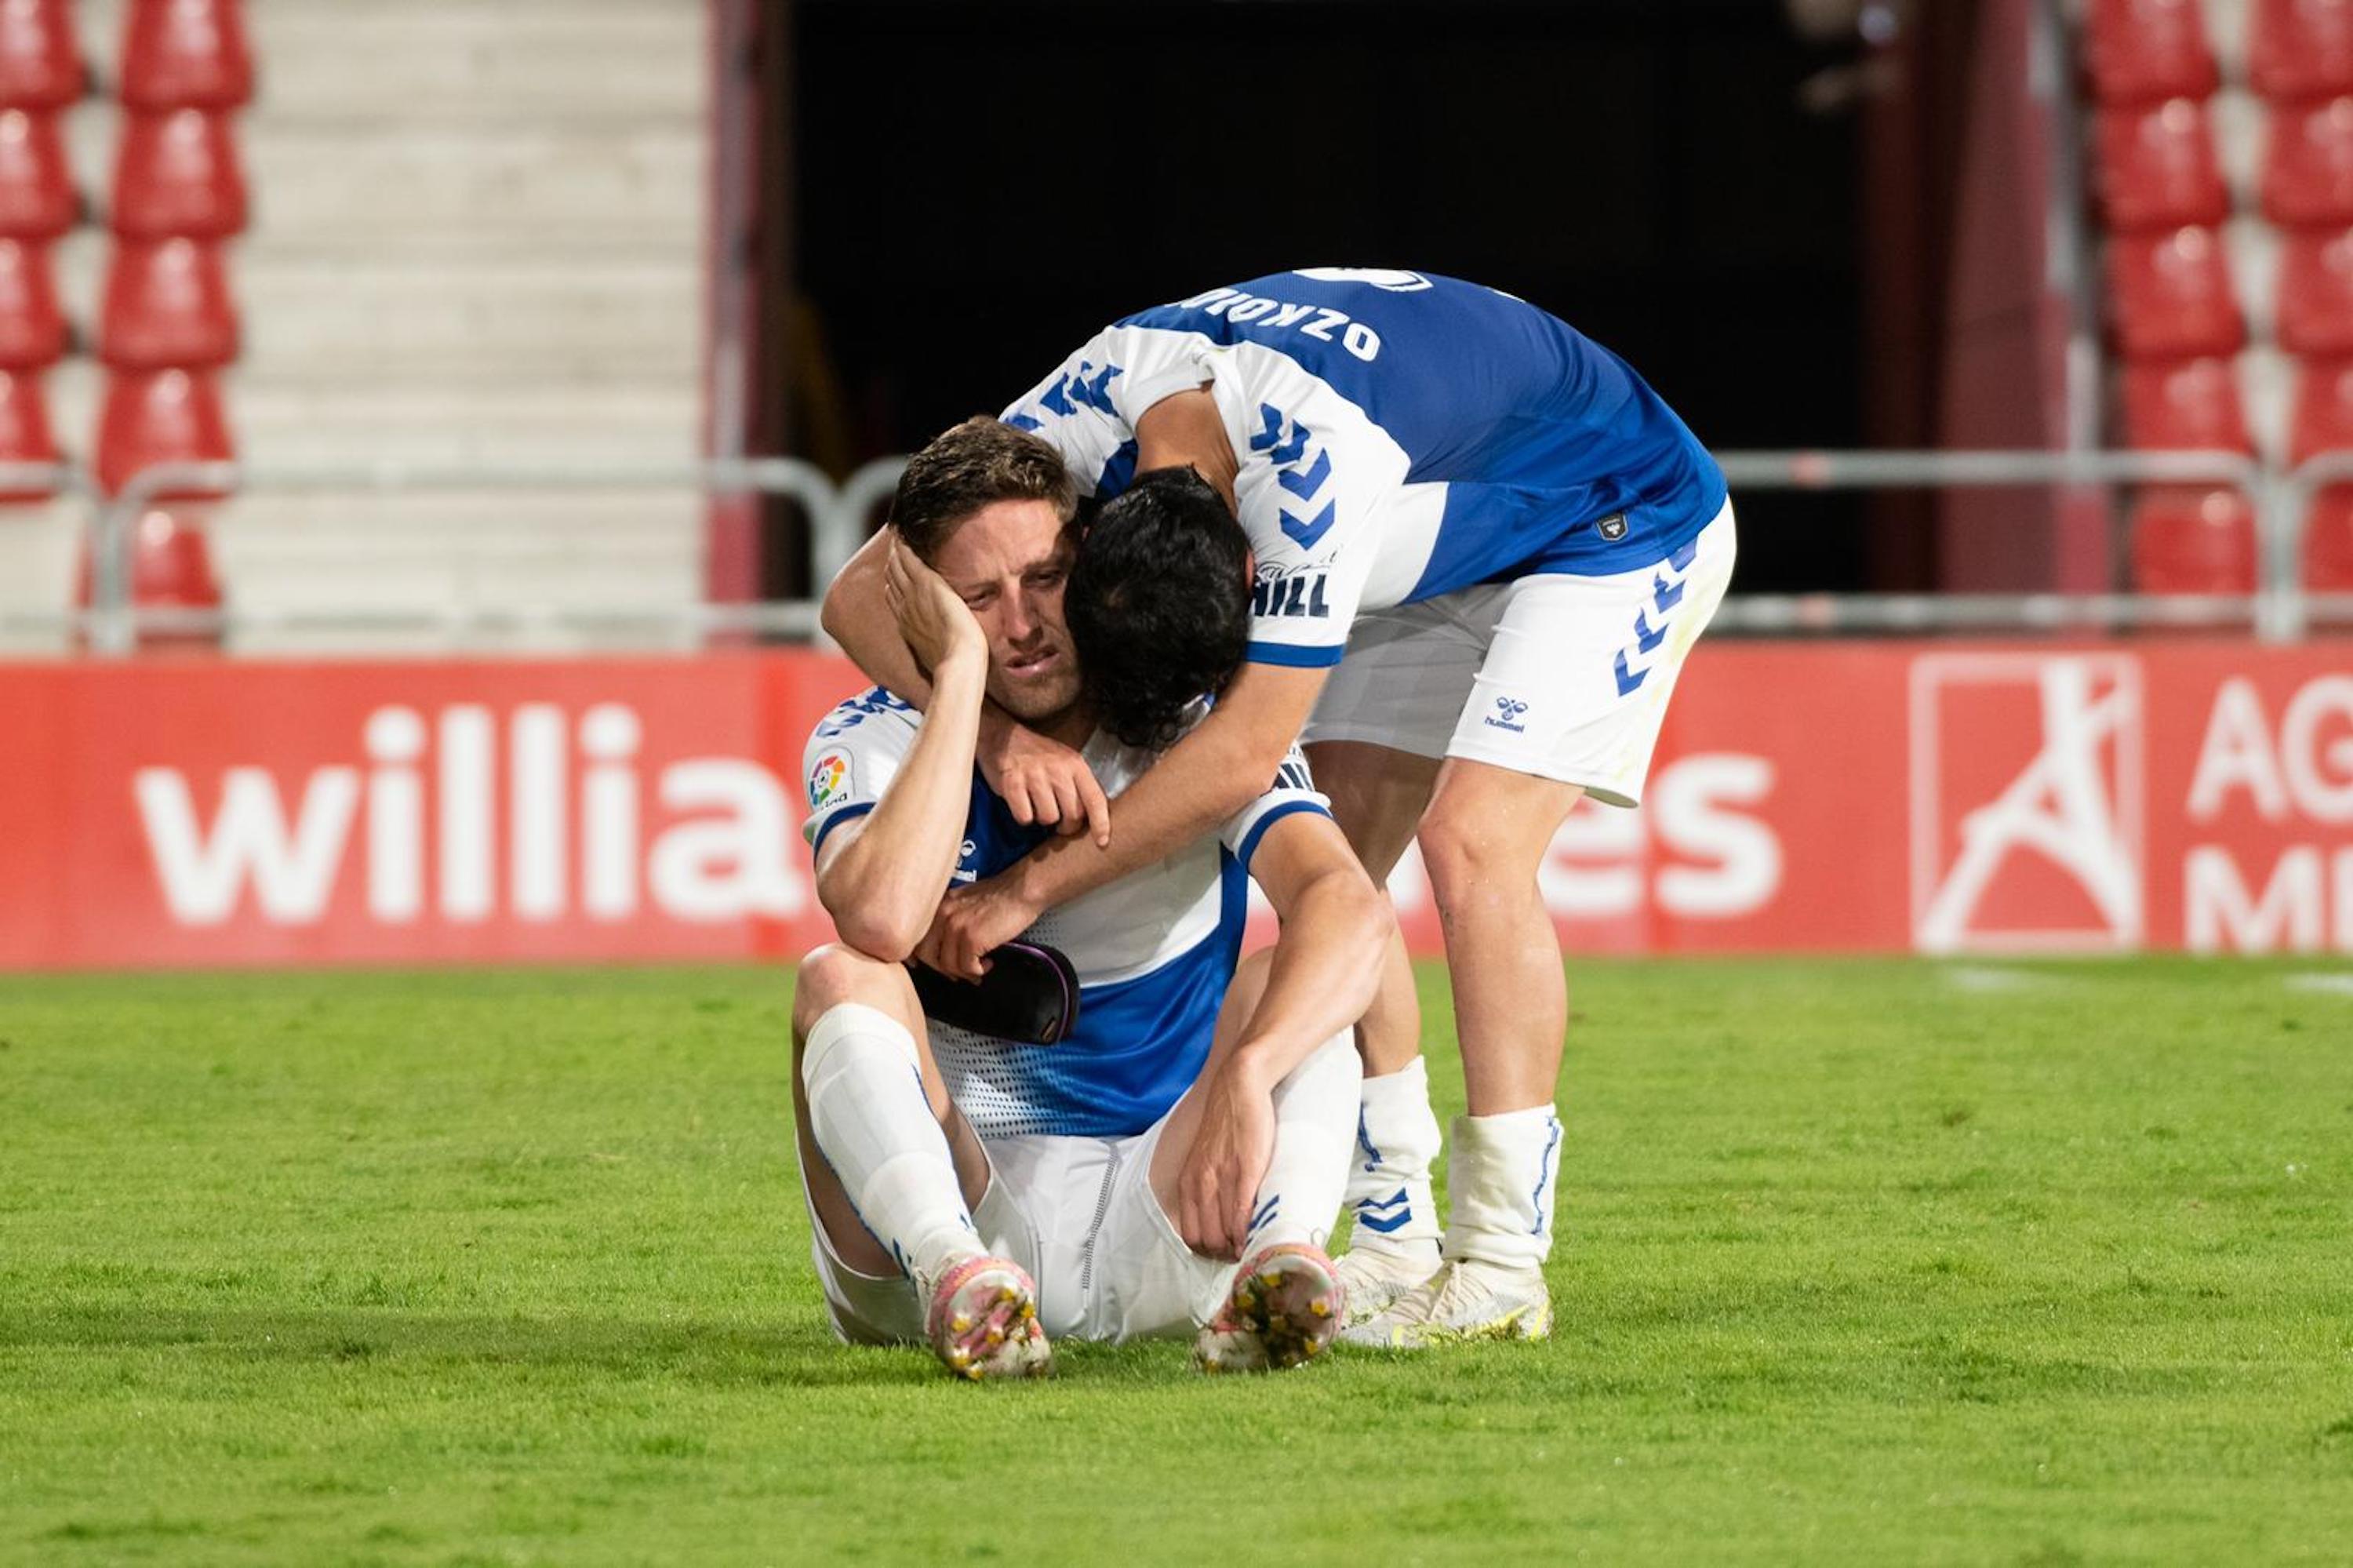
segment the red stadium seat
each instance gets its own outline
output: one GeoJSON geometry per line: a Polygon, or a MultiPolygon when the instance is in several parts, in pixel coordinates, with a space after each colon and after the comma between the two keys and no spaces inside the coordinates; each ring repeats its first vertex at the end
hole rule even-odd
{"type": "Polygon", "coordinates": [[[2353,361],[2305,361],[2297,366],[2288,451],[2290,463],[2300,463],[2320,451],[2353,450],[2353,361]]]}
{"type": "Polygon", "coordinates": [[[2353,91],[2353,0],[2257,0],[2251,27],[2249,75],[2258,94],[2281,103],[2327,97],[2353,91]]]}
{"type": "Polygon", "coordinates": [[[57,115],[10,110],[0,112],[0,237],[41,240],[52,240],[74,227],[79,217],[79,200],[74,188],[57,115]]]}
{"type": "Polygon", "coordinates": [[[2085,55],[2094,99],[2106,105],[2146,103],[2179,97],[2203,98],[2214,90],[2219,80],[2215,59],[2208,42],[2199,0],[2093,0],[2085,21],[2085,55]]]}
{"type": "Polygon", "coordinates": [[[133,113],[125,117],[115,169],[111,225],[119,237],[138,239],[160,239],[176,237],[217,240],[241,232],[247,221],[247,191],[227,116],[188,108],[164,113],[133,113]]]}
{"type": "MultiPolygon", "coordinates": [[[[117,373],[109,377],[97,442],[97,478],[103,493],[118,494],[135,473],[164,464],[234,461],[235,454],[216,385],[210,376],[173,369],[156,372],[117,373]]],[[[218,500],[227,493],[217,488],[178,488],[160,492],[157,500],[218,500]]]]}
{"type": "Polygon", "coordinates": [[[2232,354],[2243,345],[2245,331],[2220,238],[2209,228],[2189,227],[2165,233],[2117,236],[2110,244],[2108,258],[2109,293],[2115,306],[2117,338],[2124,356],[2132,359],[2173,359],[2232,354]]]}
{"type": "Polygon", "coordinates": [[[241,106],[252,99],[254,69],[237,0],[132,0],[122,43],[119,97],[127,107],[153,111],[192,107],[223,111],[241,106]]]}
{"type": "MultiPolygon", "coordinates": [[[[2322,452],[2353,451],[2353,361],[2310,362],[2299,367],[2289,458],[2291,463],[2299,464],[2322,452]]],[[[2353,591],[2353,484],[2338,483],[2321,488],[2307,516],[2304,547],[2304,567],[2306,587],[2316,591],[2353,591]]]]}
{"type": "MultiPolygon", "coordinates": [[[[200,513],[157,507],[145,510],[134,525],[132,592],[132,604],[141,607],[181,609],[217,609],[225,602],[200,513]]],[[[152,634],[140,639],[142,648],[209,646],[218,643],[216,636],[152,634]]],[[[87,609],[94,597],[92,564],[85,536],[78,570],[77,602],[87,609]]]]}
{"type": "Polygon", "coordinates": [[[2235,369],[2228,359],[2206,358],[2193,360],[2139,363],[2126,366],[2121,380],[2126,444],[2143,450],[2228,450],[2252,452],[2254,448],[2245,420],[2235,369]]]}
{"type": "Polygon", "coordinates": [[[0,108],[56,109],[76,101],[85,91],[86,73],[75,34],[69,0],[0,0],[0,108]]]}
{"type": "Polygon", "coordinates": [[[2283,249],[2279,282],[2277,337],[2282,346],[2294,354],[2329,357],[2353,355],[2353,230],[2291,233],[2283,249]]]}
{"type": "Polygon", "coordinates": [[[2254,591],[2257,577],[2256,534],[2253,511],[2244,497],[2231,490],[2160,486],[2145,489],[2133,503],[2131,514],[2131,565],[2136,589],[2153,594],[2247,594],[2254,591]]]}
{"type": "Polygon", "coordinates": [[[2353,486],[2330,486],[2316,497],[2306,519],[2301,563],[2304,586],[2310,591],[2334,593],[2353,592],[2353,486]]]}
{"type": "Polygon", "coordinates": [[[240,330],[219,249],[181,238],[155,243],[118,242],[105,290],[100,356],[110,367],[121,370],[220,368],[236,359],[240,330]]]}
{"type": "Polygon", "coordinates": [[[2262,179],[2261,200],[2263,215],[2277,224],[2296,227],[2330,227],[2353,223],[2353,97],[2340,97],[2319,103],[2286,108],[2275,112],[2262,179]]]}
{"type": "Polygon", "coordinates": [[[2230,197],[2218,162],[2212,132],[2201,105],[2189,99],[2174,99],[2159,104],[2103,110],[2098,116],[2096,135],[2103,216],[2108,228],[2116,232],[2174,228],[2186,224],[2217,225],[2229,216],[2230,197]]]}
{"type": "MultiPolygon", "coordinates": [[[[37,375],[0,372],[0,464],[54,464],[61,456],[50,429],[42,386],[37,375]]],[[[37,488],[0,488],[0,503],[21,503],[45,501],[56,493],[53,487],[37,488]]]]}
{"type": "Polygon", "coordinates": [[[52,365],[64,355],[68,344],[67,325],[58,302],[47,252],[43,247],[12,239],[0,239],[0,369],[37,369],[52,365]]]}

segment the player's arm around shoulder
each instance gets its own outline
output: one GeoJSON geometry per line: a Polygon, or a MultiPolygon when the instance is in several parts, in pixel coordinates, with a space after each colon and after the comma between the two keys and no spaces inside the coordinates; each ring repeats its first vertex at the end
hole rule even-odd
{"type": "Polygon", "coordinates": [[[1083,837],[1061,837],[1042,845],[1001,876],[1026,919],[1166,858],[1248,805],[1287,754],[1308,715],[1327,672],[1246,663],[1212,711],[1112,802],[1110,843],[1083,837]]]}
{"type": "Polygon", "coordinates": [[[908,645],[931,671],[932,701],[908,753],[871,811],[827,836],[818,848],[816,890],[844,943],[881,960],[898,961],[912,954],[928,928],[956,867],[969,810],[975,750],[987,670],[987,642],[969,610],[944,581],[903,548],[892,546],[884,556],[885,597],[908,645]]]}

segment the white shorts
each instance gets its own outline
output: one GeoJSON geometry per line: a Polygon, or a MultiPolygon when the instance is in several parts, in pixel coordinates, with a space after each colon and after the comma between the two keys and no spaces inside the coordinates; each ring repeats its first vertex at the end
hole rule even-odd
{"type": "MultiPolygon", "coordinates": [[[[1039,1319],[1050,1338],[1112,1340],[1190,1334],[1225,1303],[1236,1266],[1193,1254],[1164,1212],[1148,1180],[1152,1157],[1166,1124],[1166,1118],[1145,1133],[1119,1139],[1032,1136],[982,1140],[990,1166],[989,1185],[973,1215],[988,1250],[1020,1264],[1039,1286],[1039,1319]]],[[[905,1275],[877,1277],[850,1269],[837,1255],[811,1207],[812,1254],[836,1332],[848,1343],[877,1344],[923,1341],[925,1306],[905,1275]]]]}
{"type": "Polygon", "coordinates": [[[1481,585],[1395,609],[1363,612],[1303,735],[1303,742],[1357,741],[1430,758],[1456,757],[1579,786],[1595,800],[1620,807],[1638,804],[1673,687],[1691,648],[1712,618],[1727,588],[1736,550],[1730,502],[1694,541],[1689,556],[1609,576],[1535,575],[1504,584],[1481,585]]]}

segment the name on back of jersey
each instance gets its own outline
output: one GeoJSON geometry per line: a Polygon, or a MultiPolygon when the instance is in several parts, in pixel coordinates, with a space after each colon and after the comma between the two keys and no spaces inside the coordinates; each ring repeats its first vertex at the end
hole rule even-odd
{"type": "Polygon", "coordinates": [[[1198,310],[1239,324],[1248,323],[1265,330],[1287,330],[1326,343],[1336,342],[1356,358],[1370,364],[1382,349],[1378,334],[1366,323],[1355,321],[1345,312],[1249,294],[1226,286],[1179,302],[1179,308],[1198,310]]]}

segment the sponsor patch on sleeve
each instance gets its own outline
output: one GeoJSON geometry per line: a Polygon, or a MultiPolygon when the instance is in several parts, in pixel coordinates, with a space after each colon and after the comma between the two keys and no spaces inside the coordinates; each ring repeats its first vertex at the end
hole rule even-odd
{"type": "Polygon", "coordinates": [[[848,798],[851,789],[851,764],[849,750],[835,747],[823,752],[813,761],[807,786],[809,808],[814,813],[848,798]]]}

